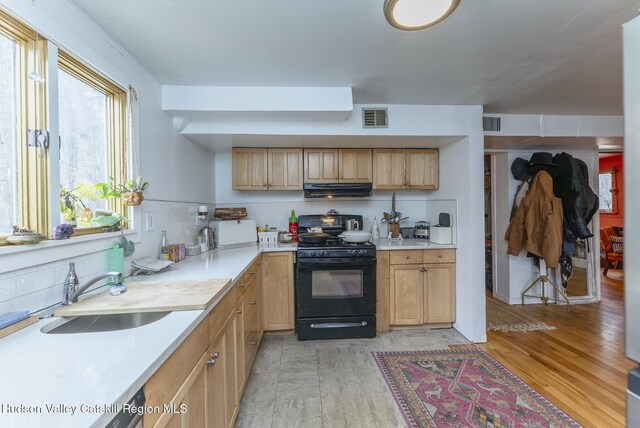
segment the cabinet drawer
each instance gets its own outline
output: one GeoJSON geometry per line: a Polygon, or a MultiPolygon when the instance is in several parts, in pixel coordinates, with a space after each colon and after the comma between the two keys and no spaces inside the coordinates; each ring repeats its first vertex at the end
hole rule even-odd
{"type": "Polygon", "coordinates": [[[243,276],[244,281],[247,286],[247,287],[251,284],[252,284],[258,274],[258,269],[259,267],[257,259],[247,270],[243,276]]]}
{"type": "Polygon", "coordinates": [[[230,289],[222,300],[217,303],[215,307],[209,315],[210,323],[210,340],[212,344],[221,331],[226,321],[233,311],[236,303],[236,298],[235,289],[230,289]]]}
{"type": "Polygon", "coordinates": [[[395,251],[390,251],[390,265],[413,264],[419,264],[423,262],[423,255],[421,250],[401,250],[395,251]]]}
{"type": "Polygon", "coordinates": [[[442,249],[438,250],[423,250],[423,263],[451,263],[455,262],[455,249],[442,249]]]}

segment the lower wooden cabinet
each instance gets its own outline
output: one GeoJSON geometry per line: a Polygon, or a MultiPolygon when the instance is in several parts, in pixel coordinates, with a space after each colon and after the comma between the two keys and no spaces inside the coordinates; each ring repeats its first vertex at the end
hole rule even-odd
{"type": "Polygon", "coordinates": [[[440,264],[430,264],[426,265],[426,275],[424,303],[424,308],[425,322],[429,324],[438,323],[450,323],[455,321],[455,263],[442,263],[440,264]]]}
{"type": "Polygon", "coordinates": [[[205,383],[207,354],[205,353],[182,386],[176,397],[168,407],[163,409],[164,413],[158,421],[155,426],[164,426],[174,428],[180,427],[185,428],[200,426],[205,426],[206,414],[205,404],[206,400],[205,393],[205,383]]]}
{"type": "Polygon", "coordinates": [[[424,290],[424,276],[421,265],[392,265],[390,269],[390,297],[391,303],[390,307],[391,325],[419,325],[424,323],[424,298],[423,294],[424,290]]]}
{"type": "Polygon", "coordinates": [[[263,253],[262,258],[262,299],[263,321],[265,331],[293,330],[295,328],[294,311],[294,295],[293,252],[274,252],[272,253],[263,253]]]}
{"type": "Polygon", "coordinates": [[[236,283],[208,316],[167,360],[144,386],[148,406],[158,406],[160,413],[145,413],[144,427],[194,427],[233,428],[238,414],[239,405],[261,338],[258,316],[262,306],[260,288],[261,280],[259,272],[259,259],[239,281],[245,281],[240,294],[236,283]]]}
{"type": "MultiPolygon", "coordinates": [[[[388,256],[378,258],[384,260],[389,260],[389,303],[389,325],[394,326],[420,325],[425,324],[449,325],[455,321],[456,312],[455,305],[455,250],[399,250],[390,252],[388,256]]],[[[379,282],[377,287],[384,287],[388,285],[379,282]]],[[[377,304],[384,306],[384,301],[377,304]]]]}

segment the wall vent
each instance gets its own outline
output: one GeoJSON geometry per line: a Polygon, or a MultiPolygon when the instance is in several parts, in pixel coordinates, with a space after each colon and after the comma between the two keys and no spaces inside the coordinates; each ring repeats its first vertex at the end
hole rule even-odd
{"type": "Polygon", "coordinates": [[[486,132],[500,132],[501,130],[501,118],[497,116],[483,116],[483,130],[486,132]]]}
{"type": "Polygon", "coordinates": [[[363,122],[363,128],[388,128],[388,113],[387,108],[362,108],[363,122]]]}

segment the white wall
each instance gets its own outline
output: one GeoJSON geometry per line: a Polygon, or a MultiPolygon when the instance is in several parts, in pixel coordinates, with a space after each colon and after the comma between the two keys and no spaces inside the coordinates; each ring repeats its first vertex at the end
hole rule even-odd
{"type": "MultiPolygon", "coordinates": [[[[527,286],[533,282],[539,275],[539,270],[533,264],[533,259],[526,256],[524,249],[519,256],[506,255],[507,245],[504,237],[509,224],[509,220],[513,198],[520,182],[514,178],[511,172],[511,166],[514,160],[519,157],[528,160],[534,152],[530,151],[510,151],[508,152],[495,154],[492,171],[494,191],[494,233],[493,237],[494,247],[494,261],[496,276],[496,298],[511,304],[521,304],[521,294],[527,286]]],[[[591,188],[597,192],[598,186],[598,153],[594,151],[577,151],[563,150],[576,158],[584,161],[588,165],[591,188]]],[[[599,220],[597,214],[589,227],[594,235],[591,249],[593,254],[598,254],[599,242],[599,220]]],[[[556,279],[556,284],[560,286],[557,269],[550,269],[550,275],[556,279]]],[[[526,298],[525,304],[540,304],[540,299],[526,298]]],[[[536,286],[527,294],[540,295],[540,286],[536,286]]],[[[599,280],[599,275],[592,275],[592,286],[596,286],[599,280]]],[[[539,151],[548,151],[554,154],[564,151],[559,149],[539,151]]]]}
{"type": "Polygon", "coordinates": [[[469,118],[471,122],[478,120],[477,127],[471,129],[468,138],[446,145],[440,149],[440,169],[441,173],[440,188],[434,192],[433,197],[445,199],[456,198],[458,204],[456,271],[456,322],[454,326],[466,337],[475,342],[486,342],[486,311],[484,289],[484,180],[483,140],[481,119],[469,118]]]}
{"type": "MultiPolygon", "coordinates": [[[[195,227],[194,214],[198,204],[214,202],[213,172],[214,168],[212,154],[181,136],[173,129],[172,118],[161,110],[161,85],[95,24],[67,0],[28,1],[18,0],[0,0],[0,7],[32,26],[58,46],[80,58],[125,88],[132,84],[140,97],[137,109],[138,136],[140,172],[151,185],[145,193],[145,202],[136,212],[134,220],[138,233],[132,236],[139,248],[133,258],[156,255],[161,229],[167,228],[170,242],[191,242],[195,227]],[[156,222],[155,231],[141,233],[145,211],[153,211],[156,222]]],[[[60,300],[62,295],[61,284],[69,261],[76,261],[81,278],[104,272],[106,268],[106,250],[116,239],[102,239],[90,245],[91,253],[80,256],[77,249],[84,245],[63,245],[54,251],[36,247],[32,251],[0,255],[0,313],[10,310],[28,309],[32,311],[60,300]]],[[[55,109],[56,103],[52,102],[50,108],[55,109]]]]}

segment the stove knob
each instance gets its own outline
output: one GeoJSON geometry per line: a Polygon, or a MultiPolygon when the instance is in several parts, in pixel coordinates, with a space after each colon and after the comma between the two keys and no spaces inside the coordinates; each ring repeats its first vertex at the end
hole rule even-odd
{"type": "Polygon", "coordinates": [[[312,251],[314,250],[310,251],[309,250],[308,255],[311,255],[309,256],[314,257],[316,255],[316,251],[312,251]]]}
{"type": "Polygon", "coordinates": [[[319,251],[319,256],[327,256],[328,254],[329,253],[325,250],[321,250],[323,251],[319,251]]]}
{"type": "Polygon", "coordinates": [[[349,255],[356,255],[356,250],[348,250],[347,253],[349,255]]]}
{"type": "Polygon", "coordinates": [[[360,250],[357,252],[359,253],[357,254],[362,256],[366,254],[366,251],[364,250],[360,250]]]}

